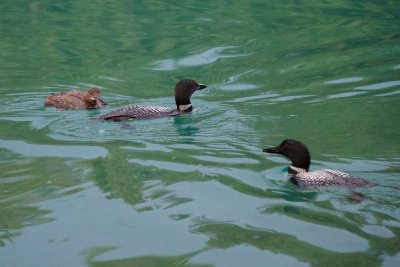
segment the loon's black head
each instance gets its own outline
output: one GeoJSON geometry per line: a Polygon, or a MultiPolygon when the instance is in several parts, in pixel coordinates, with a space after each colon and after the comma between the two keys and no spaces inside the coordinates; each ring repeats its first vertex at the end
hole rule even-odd
{"type": "Polygon", "coordinates": [[[271,153],[280,154],[286,157],[292,161],[292,166],[304,169],[308,172],[311,158],[309,151],[305,145],[299,141],[295,140],[285,139],[279,146],[273,147],[263,148],[263,152],[271,153]]]}
{"type": "Polygon", "coordinates": [[[190,111],[192,108],[190,100],[191,95],[195,92],[195,91],[205,89],[207,85],[199,84],[193,80],[189,79],[185,79],[180,81],[176,84],[175,91],[175,99],[177,107],[178,110],[185,111],[190,111]]]}

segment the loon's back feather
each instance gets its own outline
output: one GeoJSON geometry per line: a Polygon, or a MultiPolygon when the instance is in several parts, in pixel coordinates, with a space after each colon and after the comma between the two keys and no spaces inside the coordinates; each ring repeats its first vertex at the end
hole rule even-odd
{"type": "Polygon", "coordinates": [[[337,186],[360,187],[367,187],[374,186],[375,184],[361,178],[353,176],[349,174],[340,171],[334,170],[325,169],[309,172],[302,172],[291,175],[291,181],[297,185],[301,187],[307,187],[330,186],[337,186]]]}
{"type": "Polygon", "coordinates": [[[159,118],[163,117],[174,116],[180,114],[181,112],[175,109],[157,106],[126,106],[128,107],[121,108],[104,115],[99,116],[98,119],[103,120],[111,120],[118,121],[139,118],[143,119],[152,118],[159,118]]]}

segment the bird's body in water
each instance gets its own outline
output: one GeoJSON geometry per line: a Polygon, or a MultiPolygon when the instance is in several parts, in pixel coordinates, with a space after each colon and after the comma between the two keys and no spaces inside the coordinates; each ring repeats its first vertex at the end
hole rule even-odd
{"type": "Polygon", "coordinates": [[[310,153],[306,146],[302,143],[300,141],[287,139],[282,142],[279,146],[264,148],[262,152],[280,154],[288,158],[292,163],[288,171],[291,182],[300,187],[305,188],[309,187],[332,186],[345,186],[350,188],[359,187],[369,187],[377,185],[373,183],[361,178],[339,171],[326,169],[309,172],[309,168],[311,159],[310,153]]]}
{"type": "Polygon", "coordinates": [[[88,90],[88,92],[72,91],[58,93],[54,93],[50,95],[45,99],[44,104],[46,106],[51,106],[55,107],[59,109],[91,109],[102,108],[108,104],[100,97],[100,91],[97,87],[93,87],[88,90]]]}
{"type": "Polygon", "coordinates": [[[97,117],[98,120],[105,120],[122,121],[132,119],[149,119],[165,117],[178,115],[183,113],[190,112],[193,110],[190,100],[191,95],[196,91],[204,89],[207,86],[197,83],[193,80],[187,79],[178,82],[175,88],[175,95],[176,109],[156,106],[128,106],[97,117]]]}
{"type": "Polygon", "coordinates": [[[182,113],[178,110],[170,108],[155,106],[126,106],[128,107],[121,108],[104,115],[99,116],[98,119],[103,120],[123,121],[131,119],[148,119],[165,117],[178,115],[182,113]]]}
{"type": "Polygon", "coordinates": [[[373,183],[358,177],[356,177],[341,171],[325,169],[308,172],[303,169],[295,168],[294,169],[291,165],[290,169],[296,171],[293,174],[289,173],[290,181],[300,187],[309,187],[332,186],[339,186],[362,187],[368,187],[373,185],[373,183]]]}

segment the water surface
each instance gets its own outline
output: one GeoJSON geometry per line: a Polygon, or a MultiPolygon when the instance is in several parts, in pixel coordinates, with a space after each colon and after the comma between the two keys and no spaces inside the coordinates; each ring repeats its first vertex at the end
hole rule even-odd
{"type": "Polygon", "coordinates": [[[155,1],[107,1],[101,4],[88,1],[2,1],[0,5],[0,204],[0,261],[3,266],[398,266],[400,262],[400,215],[399,211],[400,163],[400,66],[400,4],[396,1],[367,2],[351,1],[291,1],[271,3],[267,1],[155,1]],[[312,169],[327,168],[342,170],[379,184],[375,187],[357,190],[367,196],[363,202],[348,200],[348,191],[340,187],[301,191],[286,181],[285,172],[288,161],[280,156],[261,153],[263,147],[280,143],[285,138],[299,139],[308,145],[312,153],[312,169]],[[173,87],[181,78],[191,78],[209,87],[193,95],[194,112],[177,117],[128,122],[128,127],[119,123],[94,121],[96,116],[129,104],[150,104],[174,107],[173,87]],[[50,93],[71,89],[86,90],[91,86],[98,86],[109,105],[106,109],[63,111],[43,107],[43,100],[50,93]]]}

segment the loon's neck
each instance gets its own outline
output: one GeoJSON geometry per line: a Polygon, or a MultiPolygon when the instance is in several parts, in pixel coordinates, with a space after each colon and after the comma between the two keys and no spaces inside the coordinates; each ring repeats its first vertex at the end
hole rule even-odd
{"type": "Polygon", "coordinates": [[[190,104],[182,105],[178,105],[178,109],[179,111],[188,112],[192,111],[193,108],[191,104],[189,103],[190,104]]]}
{"type": "Polygon", "coordinates": [[[307,172],[307,170],[302,168],[296,167],[292,165],[291,165],[288,170],[289,175],[290,174],[294,174],[307,172]]]}
{"type": "Polygon", "coordinates": [[[292,161],[291,166],[291,168],[298,169],[302,169],[306,171],[304,172],[308,172],[310,165],[311,161],[311,157],[308,151],[304,151],[306,152],[298,152],[295,156],[291,155],[291,157],[287,157],[292,161]]]}

